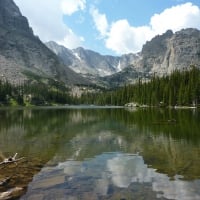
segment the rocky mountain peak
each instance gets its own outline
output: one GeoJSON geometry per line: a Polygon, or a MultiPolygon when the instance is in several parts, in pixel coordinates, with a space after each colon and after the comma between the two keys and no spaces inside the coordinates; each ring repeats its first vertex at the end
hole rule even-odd
{"type": "Polygon", "coordinates": [[[120,56],[101,55],[100,53],[80,47],[77,48],[72,50],[68,49],[63,46],[59,45],[54,42],[50,42],[46,43],[47,47],[53,51],[60,59],[72,69],[78,73],[95,75],[103,77],[104,76],[110,75],[119,71],[131,64],[138,58],[138,55],[132,54],[127,54],[120,57],[120,56]]]}
{"type": "Polygon", "coordinates": [[[62,53],[62,50],[63,52],[65,48],[63,48],[65,47],[61,45],[57,45],[57,43],[53,41],[50,41],[46,43],[46,47],[47,46],[51,49],[57,54],[62,53]]]}
{"type": "Polygon", "coordinates": [[[66,49],[64,46],[61,53],[57,53],[56,49],[61,49],[55,42],[55,48],[48,45],[47,46],[55,52],[60,58],[64,63],[69,64],[70,68],[79,73],[87,74],[98,75],[102,77],[114,74],[124,69],[129,66],[132,66],[134,72],[142,72],[146,75],[147,74],[153,74],[155,73],[160,76],[171,73],[174,69],[183,69],[187,68],[192,64],[197,65],[195,66],[200,67],[200,31],[192,28],[187,28],[174,33],[170,30],[167,30],[164,34],[155,36],[153,39],[147,42],[143,46],[142,51],[136,54],[131,53],[123,55],[118,57],[112,56],[104,56],[90,50],[87,50],[81,47],[73,50],[66,49]]]}
{"type": "Polygon", "coordinates": [[[25,33],[33,33],[31,28],[29,27],[28,20],[23,16],[22,15],[19,9],[16,5],[13,0],[0,0],[0,25],[8,30],[12,30],[19,31],[25,33]]]}
{"type": "Polygon", "coordinates": [[[143,47],[141,52],[137,55],[138,54],[131,54],[125,56],[127,63],[130,63],[128,72],[126,68],[122,69],[122,71],[108,77],[105,77],[106,82],[109,82],[115,87],[122,85],[125,83],[133,83],[139,77],[145,80],[149,78],[154,74],[161,76],[169,74],[175,70],[182,70],[189,69],[192,64],[200,69],[200,30],[192,28],[187,28],[174,33],[170,30],[161,35],[155,36],[152,40],[147,42],[143,47]],[[135,57],[135,59],[131,59],[132,65],[129,61],[130,56],[135,57]]]}
{"type": "Polygon", "coordinates": [[[167,43],[169,39],[173,36],[173,32],[170,30],[169,30],[164,33],[165,34],[155,36],[151,41],[146,42],[145,46],[144,44],[142,50],[141,54],[142,53],[145,57],[146,53],[149,57],[149,53],[153,54],[152,55],[152,56],[156,56],[159,52],[159,54],[164,52],[165,51],[167,47],[167,43]]]}
{"type": "Polygon", "coordinates": [[[13,83],[18,83],[25,80],[32,80],[38,77],[45,79],[52,79],[56,80],[61,81],[67,84],[89,84],[89,82],[79,75],[70,69],[60,61],[58,57],[43,44],[38,37],[34,36],[32,29],[29,26],[28,20],[21,13],[19,9],[13,0],[0,0],[0,66],[0,76],[13,83]]]}
{"type": "Polygon", "coordinates": [[[178,30],[175,34],[177,37],[178,35],[181,36],[187,36],[191,37],[191,35],[194,36],[198,36],[199,34],[199,30],[194,28],[186,28],[188,29],[183,29],[179,31],[178,30]]]}
{"type": "Polygon", "coordinates": [[[3,13],[5,17],[6,14],[6,16],[11,18],[12,17],[21,17],[22,15],[19,9],[16,5],[13,0],[0,0],[0,8],[2,15],[3,13]]]}
{"type": "Polygon", "coordinates": [[[170,73],[176,69],[181,70],[187,68],[192,64],[198,67],[200,66],[200,56],[199,58],[200,50],[200,31],[196,29],[191,28],[187,28],[174,33],[172,31],[168,31],[162,35],[158,35],[144,45],[141,53],[143,57],[139,63],[140,68],[147,72],[156,73],[159,75],[167,74],[170,73]]]}

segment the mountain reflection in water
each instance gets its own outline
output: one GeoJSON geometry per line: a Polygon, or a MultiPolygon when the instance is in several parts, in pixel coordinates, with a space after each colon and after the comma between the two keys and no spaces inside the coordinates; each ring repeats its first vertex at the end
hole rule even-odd
{"type": "Polygon", "coordinates": [[[200,199],[200,172],[199,168],[200,164],[200,136],[199,132],[200,128],[200,116],[198,110],[192,110],[138,109],[129,111],[122,109],[86,107],[64,108],[54,108],[16,109],[0,109],[0,152],[6,157],[13,155],[17,152],[20,157],[25,157],[25,160],[12,168],[4,168],[0,169],[0,181],[5,180],[8,176],[12,178],[5,186],[1,186],[0,193],[5,191],[9,188],[20,187],[24,187],[22,199],[35,200],[51,199],[68,200],[97,200],[125,199],[128,200],[137,199],[135,200],[143,199],[150,200],[159,198],[160,200],[169,199],[186,199],[191,200],[200,199]],[[176,119],[172,124],[169,119],[176,119]]]}

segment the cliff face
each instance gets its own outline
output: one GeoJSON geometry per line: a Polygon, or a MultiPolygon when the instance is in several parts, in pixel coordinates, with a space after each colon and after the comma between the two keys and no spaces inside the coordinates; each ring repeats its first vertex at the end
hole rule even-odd
{"type": "Polygon", "coordinates": [[[163,63],[166,65],[168,64],[168,71],[170,72],[175,69],[181,69],[188,68],[191,64],[200,67],[200,31],[195,29],[186,29],[175,33],[169,42],[168,47],[168,52],[169,56],[168,60],[166,59],[167,64],[163,63]]]}
{"type": "Polygon", "coordinates": [[[29,27],[27,19],[24,17],[22,15],[19,9],[14,3],[12,0],[0,0],[0,26],[6,28],[4,29],[14,30],[12,31],[16,30],[24,33],[31,34],[32,34],[32,29],[29,27]]]}
{"type": "MultiPolygon", "coordinates": [[[[79,48],[71,50],[59,45],[54,42],[50,42],[46,44],[62,61],[75,71],[79,73],[97,75],[102,77],[114,74],[120,71],[122,71],[119,76],[122,77],[124,73],[125,68],[132,66],[133,69],[133,73],[148,74],[156,74],[161,76],[170,73],[176,69],[181,70],[188,67],[192,64],[200,67],[200,30],[189,28],[191,29],[185,29],[175,33],[169,30],[165,33],[161,35],[155,36],[152,40],[147,42],[143,47],[141,52],[137,54],[132,54],[132,53],[116,57],[114,56],[104,56],[92,51],[79,48]]],[[[129,81],[131,78],[129,73],[129,75],[129,81]]],[[[116,75],[113,77],[117,77],[117,73],[116,75]]],[[[135,75],[133,79],[136,77],[135,75]]]]}
{"type": "Polygon", "coordinates": [[[145,71],[156,73],[160,75],[171,73],[174,69],[182,70],[189,67],[191,65],[195,65],[200,68],[200,31],[196,29],[190,29],[184,29],[180,31],[173,34],[171,31],[168,31],[164,34],[160,36],[157,36],[143,46],[142,53],[141,51],[142,59],[135,65],[145,71]]]}
{"type": "Polygon", "coordinates": [[[12,0],[0,0],[0,76],[12,82],[20,82],[29,78],[27,75],[27,71],[37,75],[37,76],[48,77],[63,81],[68,84],[89,84],[89,82],[75,72],[87,75],[98,76],[104,77],[110,75],[115,75],[110,77],[106,77],[106,84],[112,83],[113,79],[120,84],[117,85],[125,84],[127,79],[129,83],[134,81],[139,76],[144,77],[151,77],[152,74],[163,75],[171,73],[173,70],[177,69],[181,70],[190,66],[191,64],[200,67],[200,31],[192,28],[182,30],[175,33],[168,31],[162,35],[158,35],[144,45],[141,52],[137,54],[132,54],[132,53],[120,56],[105,56],[93,51],[80,48],[71,50],[52,42],[45,45],[34,35],[32,30],[29,26],[28,21],[21,13],[19,9],[12,0]]]}
{"type": "MultiPolygon", "coordinates": [[[[184,29],[175,33],[168,31],[162,35],[158,35],[144,45],[141,52],[136,56],[135,54],[134,59],[128,60],[127,58],[128,74],[126,68],[122,69],[122,71],[115,74],[102,79],[114,87],[121,86],[125,84],[133,83],[140,77],[146,80],[150,78],[154,75],[162,76],[170,73],[175,70],[179,70],[188,69],[190,65],[194,65],[200,69],[200,31],[196,29],[188,28],[190,29],[184,29]]],[[[132,54],[126,56],[130,57],[132,54]]]]}
{"type": "Polygon", "coordinates": [[[52,41],[45,44],[50,49],[66,64],[77,73],[85,74],[89,74],[102,77],[110,75],[120,71],[128,66],[132,63],[137,59],[138,55],[132,54],[132,53],[120,56],[116,56],[102,55],[96,52],[82,48],[80,47],[72,50],[68,49],[63,46],[59,45],[52,41]]]}
{"type": "Polygon", "coordinates": [[[27,20],[21,13],[19,9],[12,0],[0,0],[0,64],[0,68],[1,76],[12,82],[18,82],[27,79],[25,72],[29,71],[40,76],[48,78],[48,77],[63,81],[68,84],[81,84],[87,82],[80,76],[67,67],[62,63],[60,61],[55,54],[51,51],[40,41],[38,37],[34,36],[32,29],[30,28],[27,20]]]}

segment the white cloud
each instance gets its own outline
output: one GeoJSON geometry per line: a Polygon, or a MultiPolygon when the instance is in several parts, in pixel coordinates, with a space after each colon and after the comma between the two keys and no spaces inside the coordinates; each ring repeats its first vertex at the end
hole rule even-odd
{"type": "Polygon", "coordinates": [[[86,6],[86,0],[62,0],[61,3],[61,8],[64,14],[71,15],[75,12],[79,10],[84,10],[86,6]]]}
{"type": "Polygon", "coordinates": [[[127,20],[119,20],[112,24],[110,31],[107,38],[106,39],[106,47],[113,50],[114,51],[119,54],[125,53],[136,52],[140,50],[145,41],[146,41],[152,38],[153,37],[153,33],[150,28],[146,26],[140,27],[131,27],[127,20]]]}
{"type": "Polygon", "coordinates": [[[68,31],[65,37],[61,40],[57,40],[57,43],[61,45],[65,45],[64,46],[69,48],[71,49],[81,46],[81,44],[85,41],[84,38],[79,36],[75,35],[71,29],[68,29],[68,31]]]}
{"type": "Polygon", "coordinates": [[[192,27],[200,28],[200,8],[199,8],[191,3],[186,3],[184,4],[175,6],[165,10],[161,13],[159,14],[155,14],[151,19],[150,23],[152,30],[156,30],[154,31],[158,33],[162,33],[164,32],[168,29],[172,29],[173,31],[177,31],[183,28],[192,27]]]}
{"type": "MultiPolygon", "coordinates": [[[[82,46],[83,38],[75,34],[63,21],[63,16],[64,14],[61,8],[61,0],[22,0],[14,0],[19,7],[23,15],[27,17],[29,21],[30,25],[33,29],[35,34],[39,36],[42,41],[46,42],[52,40],[61,43],[67,47],[68,48],[75,48],[79,46],[82,46]]],[[[68,0],[64,0],[62,2],[66,1],[68,0]]]]}
{"type": "MultiPolygon", "coordinates": [[[[183,28],[187,28],[191,27],[200,29],[200,8],[192,3],[185,3],[166,9],[162,12],[152,16],[148,25],[136,27],[137,26],[131,25],[126,19],[118,20],[109,25],[106,14],[100,13],[98,9],[94,7],[90,8],[90,13],[93,19],[95,26],[99,33],[99,34],[104,41],[107,48],[112,50],[118,54],[121,54],[140,51],[144,43],[156,35],[164,33],[166,30],[170,29],[173,31],[177,31],[183,28]]],[[[86,9],[86,0],[14,0],[19,7],[23,15],[28,18],[30,25],[33,29],[35,34],[39,36],[41,40],[45,42],[51,40],[58,42],[69,48],[75,48],[83,45],[84,38],[75,34],[72,29],[65,24],[63,20],[63,15],[71,15],[75,12],[86,9]]],[[[80,23],[84,18],[80,18],[80,23]]]]}
{"type": "Polygon", "coordinates": [[[106,15],[104,14],[99,13],[98,9],[97,9],[93,7],[91,7],[90,12],[91,16],[92,15],[95,25],[96,29],[99,31],[101,36],[106,36],[107,34],[108,29],[109,25],[108,24],[106,15]]]}
{"type": "Polygon", "coordinates": [[[148,26],[143,26],[137,27],[131,26],[127,20],[119,20],[113,23],[112,24],[108,34],[105,38],[104,36],[106,47],[114,51],[118,54],[130,53],[131,52],[135,53],[141,50],[143,44],[148,40],[152,39],[155,35],[163,33],[170,29],[174,32],[184,28],[190,28],[188,27],[196,28],[200,29],[200,7],[196,6],[191,3],[186,3],[184,4],[175,6],[167,9],[162,12],[151,17],[150,22],[148,26]]]}

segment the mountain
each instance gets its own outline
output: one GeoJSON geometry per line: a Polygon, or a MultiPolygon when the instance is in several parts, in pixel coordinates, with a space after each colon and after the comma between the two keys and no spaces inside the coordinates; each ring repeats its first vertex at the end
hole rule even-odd
{"type": "Polygon", "coordinates": [[[84,49],[85,48],[80,47],[72,50],[68,49],[63,46],[52,41],[47,43],[46,42],[47,47],[51,49],[63,62],[76,72],[79,73],[84,74],[88,74],[100,76],[102,77],[113,74],[120,71],[124,68],[126,67],[136,59],[137,55],[131,54],[124,55],[120,57],[115,56],[103,55],[93,51],[84,49]]]}
{"type": "Polygon", "coordinates": [[[148,73],[137,71],[133,65],[129,65],[129,66],[125,68],[119,72],[116,73],[109,76],[103,77],[100,78],[99,82],[101,81],[103,86],[103,83],[106,86],[111,88],[115,88],[120,87],[126,84],[133,84],[137,81],[142,78],[144,80],[149,80],[152,76],[152,74],[150,73],[148,73]]]}
{"type": "Polygon", "coordinates": [[[127,84],[133,83],[138,80],[138,78],[142,79],[145,81],[150,79],[154,75],[162,76],[169,74],[175,70],[182,70],[189,69],[191,65],[193,65],[200,69],[200,31],[192,28],[188,28],[174,33],[170,30],[163,34],[162,35],[158,35],[144,45],[143,46],[142,50],[138,55],[135,60],[130,63],[127,68],[122,69],[122,71],[106,77],[103,77],[101,80],[113,87],[118,87],[127,84]]]}
{"type": "Polygon", "coordinates": [[[142,59],[138,61],[135,65],[143,71],[154,73],[161,75],[168,74],[175,70],[181,70],[186,69],[190,67],[190,65],[196,65],[196,67],[200,67],[200,31],[192,28],[187,28],[189,29],[184,29],[175,33],[170,30],[163,34],[155,37],[150,41],[145,44],[142,49],[141,56],[142,54],[142,59]]]}
{"type": "Polygon", "coordinates": [[[177,69],[182,70],[187,69],[190,65],[194,65],[200,68],[200,31],[192,28],[184,29],[175,33],[170,30],[163,34],[155,37],[150,41],[145,44],[140,52],[136,54],[131,53],[120,56],[116,56],[102,55],[98,53],[81,47],[71,50],[64,47],[53,42],[49,42],[45,45],[41,42],[39,38],[33,34],[33,31],[29,25],[27,19],[23,16],[13,0],[0,0],[0,78],[8,80],[14,83],[19,83],[25,80],[37,80],[39,76],[42,80],[52,79],[61,81],[68,85],[87,85],[93,83],[101,86],[114,87],[120,86],[127,83],[133,83],[139,78],[143,78],[147,80],[154,74],[161,76],[168,74],[177,69]]]}
{"type": "Polygon", "coordinates": [[[46,47],[40,40],[40,39],[33,34],[33,30],[29,26],[28,21],[21,13],[19,9],[13,1],[14,0],[0,0],[0,75],[2,79],[4,78],[13,83],[18,83],[25,80],[36,77],[42,77],[45,79],[52,78],[55,80],[61,81],[67,84],[88,84],[89,82],[62,63],[55,54],[46,47]]]}
{"type": "Polygon", "coordinates": [[[48,42],[46,45],[66,64],[72,69],[78,73],[82,73],[93,82],[100,83],[104,82],[105,85],[115,87],[120,86],[126,83],[133,83],[139,78],[149,79],[154,74],[161,76],[168,74],[175,70],[181,70],[186,69],[193,65],[200,67],[200,30],[189,28],[174,33],[170,30],[166,31],[164,34],[155,36],[152,40],[143,45],[142,51],[136,54],[131,53],[120,56],[105,56],[90,50],[79,48],[71,50],[64,47],[53,42],[48,42]]]}

